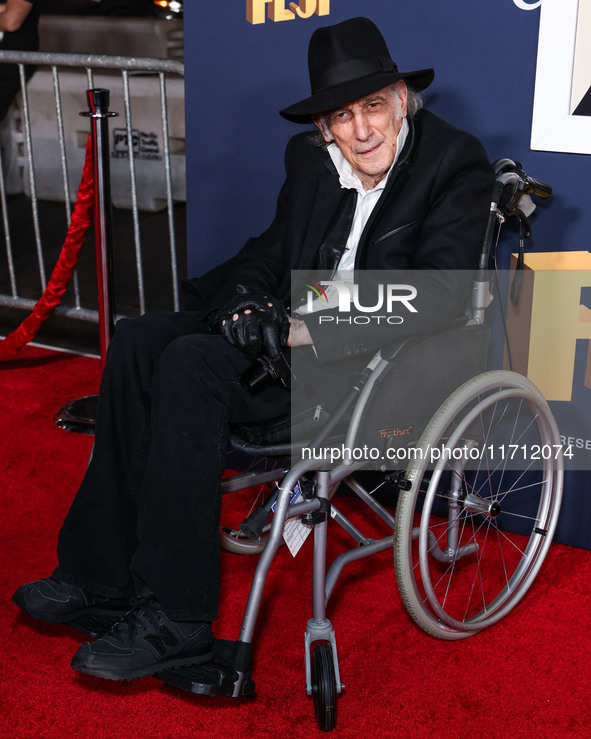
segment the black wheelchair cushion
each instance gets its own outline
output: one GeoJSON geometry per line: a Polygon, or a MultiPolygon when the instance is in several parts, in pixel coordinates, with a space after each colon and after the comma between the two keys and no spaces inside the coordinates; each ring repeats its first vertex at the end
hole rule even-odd
{"type": "Polygon", "coordinates": [[[356,445],[366,444],[373,447],[400,446],[417,441],[425,427],[440,406],[452,392],[469,379],[486,370],[489,339],[489,326],[475,325],[458,327],[438,334],[430,335],[412,343],[393,360],[391,368],[376,384],[364,415],[356,445]]]}

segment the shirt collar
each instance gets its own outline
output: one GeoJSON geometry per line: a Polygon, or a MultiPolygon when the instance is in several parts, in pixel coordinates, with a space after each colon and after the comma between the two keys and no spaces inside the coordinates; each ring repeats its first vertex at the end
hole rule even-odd
{"type": "Polygon", "coordinates": [[[386,176],[372,190],[365,190],[360,179],[355,173],[349,163],[345,158],[336,144],[332,143],[328,146],[327,150],[330,155],[339,176],[339,181],[342,188],[347,189],[354,189],[363,197],[369,193],[378,192],[385,188],[387,180],[403,149],[409,132],[409,125],[407,119],[404,118],[397,138],[396,153],[392,164],[386,176]]]}

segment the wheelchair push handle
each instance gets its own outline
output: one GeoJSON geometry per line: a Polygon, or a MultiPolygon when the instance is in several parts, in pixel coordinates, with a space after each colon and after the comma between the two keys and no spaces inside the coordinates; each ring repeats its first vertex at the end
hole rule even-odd
{"type": "Polygon", "coordinates": [[[525,193],[530,193],[543,199],[549,198],[552,194],[552,188],[549,184],[526,175],[525,177],[526,183],[525,193]]]}
{"type": "Polygon", "coordinates": [[[492,164],[496,177],[493,189],[488,223],[473,284],[470,323],[483,323],[485,310],[492,300],[489,284],[488,272],[491,265],[491,258],[500,228],[506,217],[517,217],[520,222],[520,254],[522,253],[524,240],[531,235],[529,218],[536,208],[531,195],[546,199],[552,195],[552,187],[547,183],[529,176],[525,172],[521,163],[503,157],[492,164]]]}
{"type": "Polygon", "coordinates": [[[547,183],[532,177],[526,174],[521,163],[507,158],[494,161],[493,166],[496,177],[495,189],[493,199],[498,204],[501,211],[506,215],[521,215],[529,216],[535,207],[529,196],[533,195],[545,200],[552,195],[552,187],[547,183]],[[502,188],[499,195],[499,187],[502,188]]]}

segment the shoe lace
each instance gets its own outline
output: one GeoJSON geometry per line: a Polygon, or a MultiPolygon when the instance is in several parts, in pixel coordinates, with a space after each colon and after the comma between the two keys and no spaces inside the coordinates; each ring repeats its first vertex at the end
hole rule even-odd
{"type": "Polygon", "coordinates": [[[130,611],[117,623],[112,627],[111,634],[115,636],[119,636],[118,632],[123,627],[127,626],[129,630],[129,634],[136,634],[145,627],[147,620],[151,624],[154,630],[158,631],[160,626],[159,611],[160,606],[152,595],[146,596],[134,597],[132,600],[133,605],[130,611]]]}

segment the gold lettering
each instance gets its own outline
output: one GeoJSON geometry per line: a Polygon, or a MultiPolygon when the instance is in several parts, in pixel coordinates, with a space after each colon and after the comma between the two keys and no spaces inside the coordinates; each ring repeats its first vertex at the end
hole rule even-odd
{"type": "Polygon", "coordinates": [[[317,15],[322,16],[330,14],[330,0],[318,0],[317,6],[315,11],[317,15]]]}
{"type": "MultiPolygon", "coordinates": [[[[572,397],[577,341],[587,340],[587,359],[583,381],[584,386],[591,389],[591,310],[581,303],[582,288],[591,288],[591,253],[584,251],[555,252],[533,253],[526,255],[519,305],[515,307],[509,301],[507,315],[507,326],[512,355],[512,368],[531,378],[548,401],[570,401],[572,397]]],[[[504,367],[509,365],[506,351],[504,367]]],[[[511,265],[515,267],[515,254],[511,265]]]]}
{"type": "Polygon", "coordinates": [[[272,4],[269,5],[267,12],[268,17],[275,22],[295,19],[295,13],[285,8],[285,0],[273,0],[272,4]]]}
{"type": "MultiPolygon", "coordinates": [[[[537,271],[534,285],[532,307],[532,319],[527,375],[539,388],[547,400],[571,401],[576,347],[577,339],[591,339],[591,310],[580,304],[581,288],[591,286],[591,274],[587,271],[537,271]]],[[[586,385],[589,381],[589,367],[586,369],[586,385]]]]}
{"type": "Polygon", "coordinates": [[[265,22],[265,7],[267,3],[275,1],[273,0],[247,0],[246,19],[250,24],[260,24],[265,22]]]}
{"type": "Polygon", "coordinates": [[[316,12],[317,8],[317,4],[316,0],[301,0],[299,5],[295,2],[290,2],[289,6],[291,10],[301,18],[309,18],[316,12]]]}
{"type": "Polygon", "coordinates": [[[285,6],[286,0],[247,0],[246,5],[246,20],[252,24],[261,24],[265,22],[265,7],[266,9],[266,14],[273,22],[292,20],[297,16],[305,19],[310,17],[314,14],[321,16],[330,15],[330,0],[299,0],[299,2],[289,2],[289,10],[285,6]]]}

